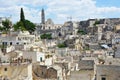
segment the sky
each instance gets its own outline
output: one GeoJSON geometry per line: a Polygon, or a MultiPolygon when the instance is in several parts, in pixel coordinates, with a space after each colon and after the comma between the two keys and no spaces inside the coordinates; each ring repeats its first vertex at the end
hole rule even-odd
{"type": "Polygon", "coordinates": [[[45,12],[45,19],[51,18],[55,24],[62,24],[67,21],[69,20],[76,21],[80,21],[89,19],[98,18],[120,18],[120,0],[0,0],[0,17],[10,17],[11,15],[11,19],[13,23],[16,23],[20,18],[19,19],[20,13],[20,8],[23,8],[24,12],[25,18],[35,23],[41,23],[41,9],[44,8],[45,12]],[[69,18],[71,17],[72,19],[69,18]]]}

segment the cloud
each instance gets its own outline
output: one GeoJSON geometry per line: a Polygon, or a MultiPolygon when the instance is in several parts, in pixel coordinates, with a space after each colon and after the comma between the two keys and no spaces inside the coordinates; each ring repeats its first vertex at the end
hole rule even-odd
{"type": "Polygon", "coordinates": [[[120,12],[120,8],[114,7],[101,7],[103,8],[98,8],[98,12],[102,13],[101,12],[107,13],[112,12],[120,12]]]}
{"type": "Polygon", "coordinates": [[[60,0],[62,1],[56,0],[36,0],[32,1],[28,0],[11,0],[13,1],[9,0],[8,1],[2,0],[0,0],[0,3],[2,3],[0,6],[0,16],[5,16],[9,17],[8,16],[12,15],[12,19],[14,23],[15,22],[19,20],[20,10],[21,7],[23,7],[25,15],[25,18],[30,20],[31,21],[35,23],[40,23],[41,17],[41,12],[40,12],[43,7],[45,10],[46,19],[47,18],[52,18],[55,23],[63,23],[69,19],[66,18],[72,16],[72,19],[75,20],[82,20],[91,18],[95,18],[112,17],[119,17],[120,11],[120,7],[111,6],[109,7],[105,6],[107,7],[98,7],[96,4],[96,0],[60,0]]]}
{"type": "Polygon", "coordinates": [[[55,15],[57,20],[58,17],[59,19],[60,20],[56,22],[64,21],[66,20],[65,18],[72,16],[73,20],[82,20],[92,18],[97,18],[112,17],[119,17],[120,12],[120,8],[112,6],[110,7],[97,7],[96,2],[95,0],[68,0],[70,1],[66,0],[62,0],[62,2],[60,2],[57,0],[54,1],[48,4],[48,9],[46,10],[48,14],[46,15],[49,15],[53,13],[57,15],[55,15]]]}

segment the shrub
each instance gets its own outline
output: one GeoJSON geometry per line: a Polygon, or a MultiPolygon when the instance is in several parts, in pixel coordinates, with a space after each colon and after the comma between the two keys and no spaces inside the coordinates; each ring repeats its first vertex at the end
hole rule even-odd
{"type": "Polygon", "coordinates": [[[59,49],[60,48],[63,48],[68,47],[64,44],[66,43],[61,43],[57,45],[59,49]]]}
{"type": "Polygon", "coordinates": [[[43,34],[39,37],[41,37],[41,39],[52,39],[52,35],[50,34],[43,34]]]}
{"type": "Polygon", "coordinates": [[[86,32],[82,30],[78,30],[77,34],[78,33],[82,35],[85,35],[86,33],[86,32]]]}

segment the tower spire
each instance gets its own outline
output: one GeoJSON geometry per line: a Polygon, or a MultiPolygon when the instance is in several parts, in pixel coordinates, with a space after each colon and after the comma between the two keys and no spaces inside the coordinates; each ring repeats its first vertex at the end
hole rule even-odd
{"type": "Polygon", "coordinates": [[[41,23],[44,24],[45,24],[45,16],[44,9],[42,7],[41,16],[41,23]]]}

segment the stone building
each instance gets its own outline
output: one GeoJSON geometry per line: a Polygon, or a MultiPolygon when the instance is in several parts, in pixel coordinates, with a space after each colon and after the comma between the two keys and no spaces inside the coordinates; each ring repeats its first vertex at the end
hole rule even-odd
{"type": "Polygon", "coordinates": [[[57,29],[62,27],[62,24],[53,24],[55,23],[51,20],[53,19],[48,18],[50,19],[46,19],[48,20],[45,22],[44,28],[41,29],[46,30],[52,30],[57,29]]]}
{"type": "Polygon", "coordinates": [[[61,34],[64,35],[72,35],[73,33],[73,22],[72,21],[68,21],[67,23],[66,21],[61,29],[61,34]]]}
{"type": "Polygon", "coordinates": [[[16,65],[18,66],[12,65],[4,65],[0,66],[0,80],[33,80],[32,75],[32,65],[30,64],[22,64],[20,65],[16,65]]]}
{"type": "Polygon", "coordinates": [[[41,26],[38,27],[41,27],[41,30],[54,30],[54,29],[57,29],[62,27],[62,24],[54,24],[54,22],[52,21],[52,19],[49,18],[49,19],[47,19],[47,21],[45,21],[45,12],[44,12],[44,9],[41,10],[41,26]],[[41,27],[42,26],[42,27],[41,27]]]}
{"type": "Polygon", "coordinates": [[[120,80],[120,66],[118,65],[97,65],[96,78],[96,80],[120,80]]]}
{"type": "Polygon", "coordinates": [[[33,73],[38,77],[40,77],[38,78],[42,80],[43,79],[57,80],[63,80],[63,75],[62,77],[63,72],[62,74],[62,68],[61,67],[57,65],[50,66],[46,66],[42,65],[44,66],[40,65],[34,65],[33,68],[33,73]]]}
{"type": "Polygon", "coordinates": [[[35,41],[35,37],[36,39],[35,35],[28,34],[30,33],[27,31],[22,31],[24,32],[21,31],[19,32],[12,32],[8,35],[7,33],[6,36],[1,35],[0,37],[1,39],[0,45],[4,47],[0,48],[3,49],[4,54],[5,53],[12,51],[16,49],[16,50],[23,49],[25,50],[30,47],[31,43],[34,43],[35,41]],[[16,48],[11,47],[13,46],[16,48]],[[8,50],[10,51],[7,51],[8,50]]]}
{"type": "Polygon", "coordinates": [[[93,70],[94,68],[94,60],[80,60],[78,63],[78,69],[83,70],[93,70]]]}
{"type": "Polygon", "coordinates": [[[115,46],[114,51],[115,56],[113,57],[118,58],[120,58],[120,45],[119,44],[115,46]]]}
{"type": "Polygon", "coordinates": [[[114,29],[115,32],[120,32],[120,25],[116,25],[114,29]]]}

